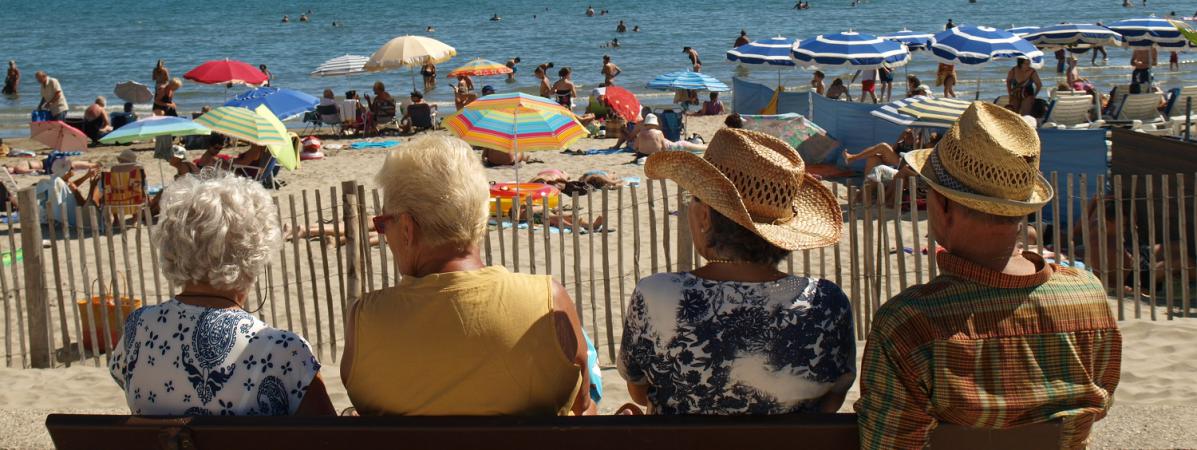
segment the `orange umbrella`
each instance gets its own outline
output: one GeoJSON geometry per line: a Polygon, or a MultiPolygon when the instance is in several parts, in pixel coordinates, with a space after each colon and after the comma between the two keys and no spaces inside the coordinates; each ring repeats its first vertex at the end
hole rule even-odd
{"type": "Polygon", "coordinates": [[[65,151],[82,151],[87,149],[88,137],[81,131],[61,121],[44,121],[40,122],[30,122],[30,138],[53,149],[65,151]]]}

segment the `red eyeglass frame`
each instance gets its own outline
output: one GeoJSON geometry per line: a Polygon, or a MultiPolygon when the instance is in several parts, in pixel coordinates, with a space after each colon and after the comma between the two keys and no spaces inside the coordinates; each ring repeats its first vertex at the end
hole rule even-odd
{"type": "Polygon", "coordinates": [[[380,234],[385,234],[386,223],[392,220],[394,216],[387,214],[377,215],[371,218],[375,231],[380,234]]]}

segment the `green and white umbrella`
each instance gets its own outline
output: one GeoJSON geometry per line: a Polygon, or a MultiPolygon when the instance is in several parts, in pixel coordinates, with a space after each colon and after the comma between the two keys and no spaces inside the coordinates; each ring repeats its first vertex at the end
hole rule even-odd
{"type": "Polygon", "coordinates": [[[223,106],[215,108],[196,119],[195,122],[208,127],[211,131],[251,143],[266,146],[275,157],[279,165],[291,171],[298,166],[298,157],[292,149],[290,136],[282,122],[265,105],[259,105],[254,111],[247,108],[223,106]]]}

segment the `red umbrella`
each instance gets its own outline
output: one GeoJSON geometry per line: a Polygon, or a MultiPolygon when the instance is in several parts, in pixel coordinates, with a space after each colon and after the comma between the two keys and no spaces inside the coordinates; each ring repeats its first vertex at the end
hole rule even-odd
{"type": "Polygon", "coordinates": [[[226,59],[206,62],[186,73],[183,78],[204,84],[237,84],[260,85],[267,81],[267,76],[259,69],[240,61],[226,59]]]}
{"type": "Polygon", "coordinates": [[[53,149],[65,151],[82,151],[87,149],[88,137],[81,131],[61,121],[30,122],[30,131],[32,139],[53,149]]]}
{"type": "Polygon", "coordinates": [[[605,88],[605,100],[609,107],[617,114],[629,122],[640,122],[641,105],[638,99],[629,91],[621,87],[615,86],[609,86],[605,88]]]}

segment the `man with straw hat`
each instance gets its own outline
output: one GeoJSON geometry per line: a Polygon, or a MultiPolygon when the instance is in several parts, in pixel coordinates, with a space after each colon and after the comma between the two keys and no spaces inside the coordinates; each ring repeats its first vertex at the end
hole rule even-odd
{"type": "Polygon", "coordinates": [[[1084,447],[1092,424],[1106,415],[1120,377],[1121,337],[1101,283],[1088,271],[1046,263],[1040,255],[1019,251],[1020,222],[1052,200],[1053,190],[1039,172],[1040,144],[1037,133],[1016,114],[993,104],[973,103],[934,148],[908,152],[903,159],[927,184],[928,226],[943,249],[936,254],[940,275],[924,285],[912,286],[884,304],[875,315],[861,367],[861,398],[854,406],[859,415],[861,448],[922,448],[938,422],[997,429],[1057,420],[1061,421],[1061,448],[1084,447]]]}
{"type": "Polygon", "coordinates": [[[851,307],[842,290],[831,281],[792,275],[779,270],[777,265],[793,251],[823,247],[840,240],[843,222],[838,202],[829,189],[807,173],[798,152],[781,140],[759,132],[737,129],[720,129],[703,156],[681,151],[663,151],[648,157],[644,173],[651,179],[670,178],[693,196],[685,211],[694,246],[707,263],[692,272],[655,274],[639,281],[624,317],[623,338],[618,364],[632,399],[656,414],[776,414],[838,411],[855,379],[855,344],[851,307]]]}

